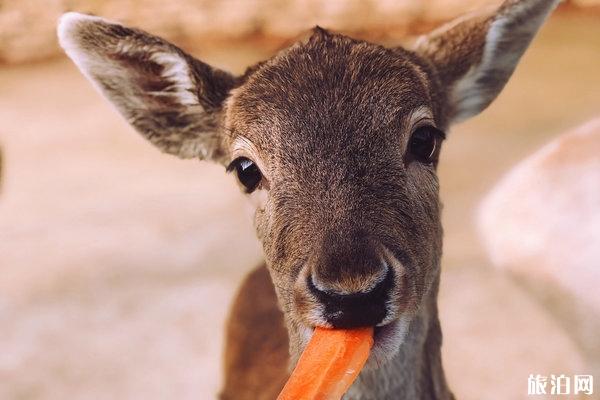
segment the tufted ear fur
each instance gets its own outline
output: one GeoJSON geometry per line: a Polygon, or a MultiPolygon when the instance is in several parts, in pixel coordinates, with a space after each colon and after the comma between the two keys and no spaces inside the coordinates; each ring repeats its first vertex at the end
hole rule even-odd
{"type": "Polygon", "coordinates": [[[498,95],[512,74],[518,62],[542,24],[560,0],[506,0],[499,8],[486,12],[468,15],[451,22],[418,39],[415,45],[416,52],[430,60],[434,66],[444,90],[448,90],[449,119],[451,123],[459,122],[476,115],[487,107],[498,95]]]}
{"type": "Polygon", "coordinates": [[[235,81],[233,76],[195,59],[170,43],[137,29],[132,29],[101,18],[75,13],[67,13],[61,17],[58,30],[60,44],[86,77],[103,93],[124,117],[146,138],[164,152],[187,158],[211,159],[223,163],[224,153],[221,142],[222,105],[235,81]]]}

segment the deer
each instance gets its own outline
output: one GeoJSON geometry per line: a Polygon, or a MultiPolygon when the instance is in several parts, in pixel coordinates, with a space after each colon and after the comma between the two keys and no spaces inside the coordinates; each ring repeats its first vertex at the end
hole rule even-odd
{"type": "Polygon", "coordinates": [[[225,334],[224,381],[220,399],[274,399],[309,340],[315,327],[339,328],[374,327],[374,344],[366,365],[344,399],[453,399],[444,374],[441,355],[442,335],[436,299],[440,282],[442,245],[441,206],[437,168],[441,148],[451,125],[479,114],[500,94],[526,49],[559,0],[507,0],[495,7],[468,14],[417,38],[411,45],[388,47],[349,37],[317,26],[300,39],[238,76],[208,65],[168,41],[145,32],[99,17],[70,12],[61,17],[57,29],[59,41],[66,54],[137,132],[163,152],[183,158],[213,161],[235,176],[254,208],[254,226],[264,254],[264,262],[245,278],[232,305],[225,334]]]}

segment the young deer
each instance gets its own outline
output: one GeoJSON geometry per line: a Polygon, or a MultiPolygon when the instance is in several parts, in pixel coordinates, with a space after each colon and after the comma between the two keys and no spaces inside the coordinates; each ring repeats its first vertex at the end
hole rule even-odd
{"type": "Polygon", "coordinates": [[[158,37],[96,17],[72,13],[63,15],[58,30],[60,43],[79,68],[137,130],[162,151],[184,158],[200,158],[220,163],[236,174],[242,188],[256,202],[255,227],[265,253],[265,263],[247,278],[234,305],[227,334],[223,399],[274,399],[316,326],[344,328],[375,325],[375,344],[365,369],[345,397],[349,399],[452,399],[444,377],[440,353],[442,339],[437,308],[442,236],[436,167],[444,133],[452,124],[480,113],[499,94],[534,35],[559,0],[508,0],[495,10],[462,18],[420,38],[412,49],[384,47],[315,28],[309,38],[248,69],[242,76],[235,76],[205,64],[158,37]]]}

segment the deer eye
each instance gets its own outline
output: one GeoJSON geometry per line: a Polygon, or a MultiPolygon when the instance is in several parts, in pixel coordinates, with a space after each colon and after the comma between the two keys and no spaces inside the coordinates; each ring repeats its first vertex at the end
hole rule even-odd
{"type": "Polygon", "coordinates": [[[433,164],[437,163],[442,140],[445,136],[443,132],[432,126],[423,126],[418,128],[413,132],[408,144],[408,154],[410,160],[414,160],[426,164],[433,164]]]}
{"type": "Polygon", "coordinates": [[[239,157],[232,161],[227,168],[227,172],[235,171],[239,182],[244,186],[246,193],[252,193],[259,185],[263,176],[256,164],[251,160],[245,157],[239,157]]]}

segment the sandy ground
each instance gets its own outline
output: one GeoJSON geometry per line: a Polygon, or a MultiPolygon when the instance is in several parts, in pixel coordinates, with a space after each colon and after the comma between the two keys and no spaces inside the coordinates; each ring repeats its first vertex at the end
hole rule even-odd
{"type": "MultiPolygon", "coordinates": [[[[4,151],[5,170],[0,202],[0,399],[214,399],[221,380],[220,360],[223,324],[229,304],[241,277],[261,258],[241,193],[220,167],[163,156],[137,136],[95,92],[69,61],[63,59],[36,65],[0,69],[0,142],[4,151]]],[[[459,399],[526,399],[527,378],[530,373],[586,373],[582,358],[571,338],[523,289],[489,266],[474,230],[474,211],[481,197],[510,166],[558,133],[593,116],[600,106],[600,77],[596,71],[600,58],[600,25],[597,20],[575,15],[554,17],[537,40],[499,100],[481,116],[456,128],[445,146],[440,166],[446,235],[444,268],[440,301],[445,336],[444,355],[449,381],[459,399]]],[[[232,47],[196,51],[205,61],[236,71],[266,55],[265,49],[232,47]]]]}

